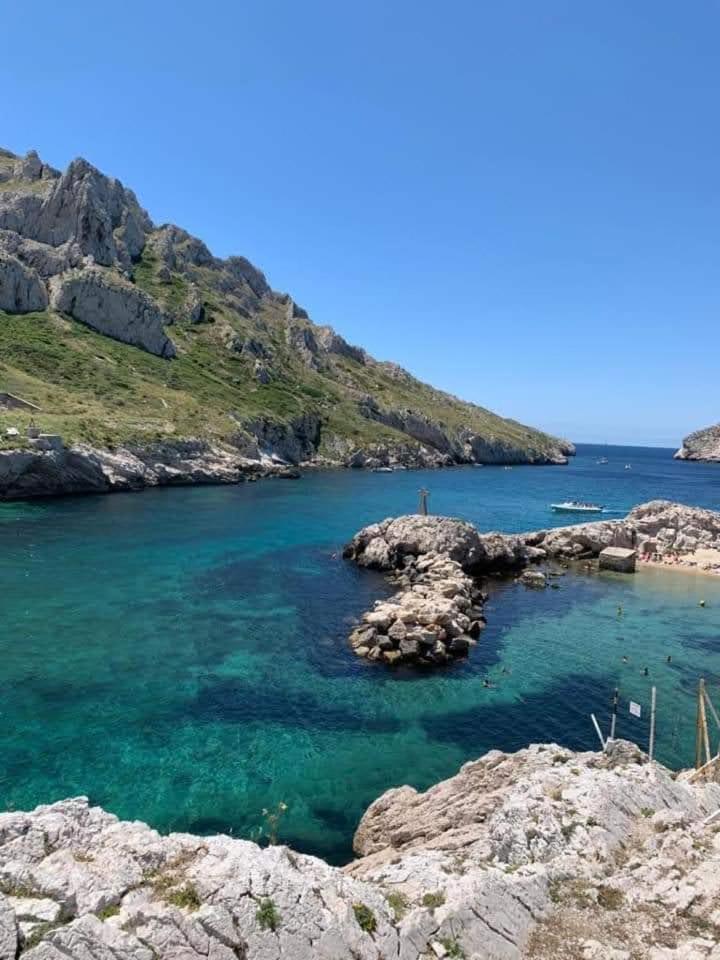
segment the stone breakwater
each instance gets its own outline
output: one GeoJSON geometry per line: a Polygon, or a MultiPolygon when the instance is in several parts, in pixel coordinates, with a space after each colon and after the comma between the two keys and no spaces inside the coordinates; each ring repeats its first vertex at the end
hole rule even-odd
{"type": "Polygon", "coordinates": [[[360,822],[354,842],[359,858],[341,870],[282,846],[266,848],[226,836],[160,835],[142,822],[124,822],[80,798],[0,816],[0,960],[42,960],[420,960],[443,957],[491,960],[718,960],[720,931],[720,834],[708,818],[720,808],[720,784],[692,783],[647,760],[633,745],[617,741],[606,754],[572,752],[554,744],[533,746],[514,754],[492,751],[422,794],[407,786],[391,789],[371,805],[360,822]]]}
{"type": "Polygon", "coordinates": [[[401,588],[394,598],[376,604],[373,610],[365,615],[362,624],[351,635],[351,644],[357,655],[394,664],[407,659],[423,664],[442,664],[452,657],[466,656],[485,624],[482,606],[486,598],[458,563],[444,556],[430,556],[416,561],[409,558],[401,573],[391,579],[401,588]]]}
{"type": "Polygon", "coordinates": [[[385,571],[399,591],[392,599],[378,601],[351,633],[350,642],[357,655],[392,665],[405,661],[428,665],[445,663],[452,658],[466,656],[485,625],[482,609],[485,598],[479,578],[485,575],[518,574],[527,587],[544,587],[546,580],[542,569],[527,569],[547,561],[592,560],[607,546],[631,547],[643,556],[689,564],[720,565],[720,513],[659,500],[635,507],[624,519],[600,521],[515,535],[482,533],[465,521],[443,517],[415,515],[386,520],[361,529],[345,547],[342,555],[364,567],[385,571]],[[717,560],[696,560],[717,552],[717,560]]]}

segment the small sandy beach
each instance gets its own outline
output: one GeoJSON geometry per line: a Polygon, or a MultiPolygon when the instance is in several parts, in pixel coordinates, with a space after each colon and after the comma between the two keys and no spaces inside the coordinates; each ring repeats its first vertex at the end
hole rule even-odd
{"type": "Polygon", "coordinates": [[[700,549],[694,552],[686,554],[676,559],[668,558],[664,560],[645,560],[638,558],[638,570],[647,569],[661,569],[670,571],[713,576],[720,576],[720,551],[711,549],[700,549]]]}

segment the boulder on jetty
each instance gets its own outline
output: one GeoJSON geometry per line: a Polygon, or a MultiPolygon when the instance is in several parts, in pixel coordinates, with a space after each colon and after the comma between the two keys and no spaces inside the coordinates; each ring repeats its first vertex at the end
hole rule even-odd
{"type": "Polygon", "coordinates": [[[459,564],[466,571],[474,574],[521,566],[537,555],[535,549],[518,536],[495,533],[481,534],[470,522],[439,516],[409,515],[370,525],[358,532],[344,549],[342,556],[353,559],[361,566],[382,570],[396,570],[402,566],[406,558],[416,558],[431,554],[445,556],[459,564]]]}
{"type": "Polygon", "coordinates": [[[188,960],[422,960],[461,957],[471,960],[628,960],[635,957],[651,960],[717,960],[720,937],[720,836],[710,816],[720,809],[720,785],[691,781],[647,760],[636,746],[616,740],[606,753],[575,753],[555,744],[533,745],[512,755],[493,750],[422,794],[407,785],[388,790],[366,810],[353,841],[359,858],[342,869],[278,845],[267,848],[230,836],[161,835],[143,823],[124,821],[78,797],[31,811],[0,813],[0,959],[8,960],[188,960]]]}

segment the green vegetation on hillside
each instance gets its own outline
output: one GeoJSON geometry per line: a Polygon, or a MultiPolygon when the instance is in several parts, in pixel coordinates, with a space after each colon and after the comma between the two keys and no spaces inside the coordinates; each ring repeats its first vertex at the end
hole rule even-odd
{"type": "MultiPolygon", "coordinates": [[[[151,228],[139,216],[135,196],[124,193],[125,213],[142,233],[143,253],[127,270],[141,243],[125,251],[100,245],[102,257],[117,257],[107,271],[110,277],[127,276],[165,312],[177,356],[169,361],[101,334],[68,317],[50,311],[12,315],[0,312],[0,390],[21,396],[41,408],[37,413],[0,409],[1,444],[8,446],[5,427],[25,428],[32,418],[44,432],[60,433],[67,442],[82,440],[104,446],[171,438],[231,439],[247,420],[260,418],[286,422],[309,413],[321,421],[320,454],[344,457],[353,449],[380,444],[409,447],[420,446],[409,434],[369,418],[376,416],[401,427],[411,411],[411,430],[447,449],[444,433],[455,443],[461,430],[519,449],[519,454],[558,456],[557,440],[423,384],[395,366],[366,359],[324,329],[315,327],[287,296],[271,293],[262,275],[245,259],[214,260],[202,243],[176,227],[151,228]]],[[[64,186],[72,222],[93,222],[99,215],[94,206],[83,206],[105,178],[80,160],[64,186]],[[84,183],[79,190],[73,176],[84,183]]],[[[29,172],[26,176],[19,158],[0,149],[0,181],[0,191],[24,193],[47,190],[58,179],[41,180],[38,156],[28,156],[29,172]]],[[[88,257],[94,253],[93,238],[105,236],[99,226],[95,232],[88,229],[79,242],[88,257]]],[[[117,304],[108,310],[110,327],[118,323],[117,304]]],[[[129,309],[127,337],[138,317],[129,309]]],[[[151,323],[162,322],[153,309],[151,323]]],[[[89,315],[72,311],[90,324],[89,315]]],[[[455,456],[465,456],[460,445],[455,456]]]]}

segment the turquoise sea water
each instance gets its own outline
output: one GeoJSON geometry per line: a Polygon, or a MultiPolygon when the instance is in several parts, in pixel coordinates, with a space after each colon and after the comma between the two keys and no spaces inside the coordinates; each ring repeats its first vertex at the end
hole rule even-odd
{"type": "Polygon", "coordinates": [[[468,518],[484,529],[521,530],[563,521],[548,511],[550,501],[572,497],[600,500],[618,516],[636,503],[659,496],[720,509],[720,466],[672,462],[670,450],[583,447],[569,467],[468,468],[387,474],[342,471],[311,473],[298,482],[270,481],[233,487],[193,488],[0,506],[2,613],[0,633],[0,808],[22,808],[81,793],[123,817],[143,819],[160,828],[249,835],[261,824],[261,810],[282,801],[290,806],[280,830],[282,840],[340,863],[349,858],[352,834],[364,807],[389,786],[408,783],[424,789],[493,746],[511,750],[532,741],[554,739],[574,747],[594,747],[591,710],[607,725],[609,697],[616,683],[624,700],[617,732],[646,744],[648,720],[628,717],[626,699],[648,705],[651,684],[658,685],[658,757],[675,766],[693,760],[694,692],[700,674],[720,693],[720,579],[645,570],[635,576],[570,574],[558,581],[560,589],[534,593],[512,583],[493,584],[488,627],[469,660],[436,673],[395,672],[354,658],[346,643],[349,621],[388,589],[382,578],[338,559],[340,546],[364,523],[416,509],[418,487],[429,488],[431,511],[468,518]],[[607,466],[594,463],[602,452],[611,459],[607,466]]]}

